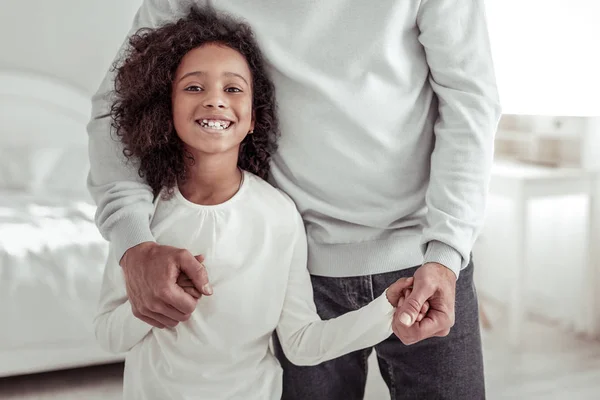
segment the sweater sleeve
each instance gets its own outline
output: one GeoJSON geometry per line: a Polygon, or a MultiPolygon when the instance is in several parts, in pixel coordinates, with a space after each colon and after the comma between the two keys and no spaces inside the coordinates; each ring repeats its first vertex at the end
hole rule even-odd
{"type": "Polygon", "coordinates": [[[431,174],[426,199],[428,209],[427,226],[423,233],[422,242],[425,262],[437,262],[451,269],[458,277],[460,270],[468,264],[472,248],[483,223],[487,193],[492,164],[494,135],[501,112],[496,85],[485,16],[484,0],[422,0],[417,19],[420,41],[424,48],[430,71],[430,82],[438,100],[439,116],[434,126],[435,146],[431,159],[431,174]]]}
{"type": "Polygon", "coordinates": [[[131,306],[127,296],[123,273],[117,262],[112,249],[109,253],[107,265],[104,271],[97,314],[94,320],[95,335],[98,342],[103,349],[112,353],[122,353],[128,351],[145,337],[152,330],[152,326],[135,317],[132,312],[131,306]]]}
{"type": "Polygon", "coordinates": [[[372,346],[384,340],[392,334],[391,324],[395,308],[388,301],[385,292],[363,308],[345,314],[336,318],[324,321],[317,314],[310,277],[307,267],[307,244],[303,222],[298,214],[296,225],[295,242],[283,308],[276,331],[286,357],[293,363],[299,365],[314,365],[360,349],[372,346]]]}
{"type": "MultiPolygon", "coordinates": [[[[117,140],[111,127],[110,109],[113,98],[115,72],[111,70],[106,75],[92,99],[92,117],[87,126],[90,167],[87,183],[88,189],[97,206],[96,223],[103,237],[113,244],[116,258],[120,260],[125,251],[141,242],[155,241],[148,226],[153,209],[152,204],[153,197],[151,189],[138,174],[138,166],[134,163],[125,161],[122,143],[117,140]]],[[[144,0],[136,15],[131,30],[116,57],[117,61],[128,46],[128,37],[142,27],[156,27],[185,15],[193,4],[199,3],[199,1],[182,0],[144,0]]]]}

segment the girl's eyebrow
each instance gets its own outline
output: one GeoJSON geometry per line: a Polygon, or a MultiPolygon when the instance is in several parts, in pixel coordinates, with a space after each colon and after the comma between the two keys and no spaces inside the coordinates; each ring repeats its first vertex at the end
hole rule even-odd
{"type": "Polygon", "coordinates": [[[247,86],[250,86],[246,79],[241,75],[233,72],[226,72],[222,75],[228,76],[232,76],[237,77],[241,79],[245,82],[247,86]]]}
{"type": "MultiPolygon", "coordinates": [[[[180,82],[187,77],[192,75],[201,76],[206,75],[207,74],[203,71],[193,71],[185,74],[179,79],[179,83],[180,82]]],[[[237,73],[231,72],[224,72],[223,75],[226,76],[232,76],[237,77],[243,80],[246,84],[246,85],[250,86],[246,79],[241,75],[237,73]]]]}

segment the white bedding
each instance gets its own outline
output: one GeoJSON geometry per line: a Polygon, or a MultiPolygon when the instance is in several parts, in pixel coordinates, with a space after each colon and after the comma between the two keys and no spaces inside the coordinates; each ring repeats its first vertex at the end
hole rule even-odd
{"type": "Polygon", "coordinates": [[[1,190],[0,198],[0,376],[24,372],[34,372],[48,368],[65,367],[116,359],[100,350],[96,345],[92,327],[92,321],[96,308],[108,246],[94,224],[94,206],[84,201],[37,194],[35,197],[22,192],[1,190]]]}
{"type": "Polygon", "coordinates": [[[86,178],[89,168],[86,127],[91,117],[91,96],[63,80],[29,71],[8,70],[0,68],[0,377],[108,362],[123,358],[103,352],[96,343],[92,328],[108,246],[98,232],[93,221],[95,209],[86,188],[86,178]]]}

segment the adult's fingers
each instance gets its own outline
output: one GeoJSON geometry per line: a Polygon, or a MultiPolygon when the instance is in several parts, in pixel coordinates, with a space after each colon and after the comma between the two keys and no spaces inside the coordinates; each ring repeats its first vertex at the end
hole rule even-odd
{"type": "Polygon", "coordinates": [[[149,317],[157,321],[162,324],[166,327],[174,327],[180,322],[178,321],[168,317],[163,314],[153,312],[149,312],[148,318],[149,317]]]}
{"type": "Polygon", "coordinates": [[[446,316],[442,313],[435,311],[437,310],[430,309],[428,314],[422,321],[412,327],[415,329],[414,334],[416,341],[419,341],[431,337],[438,336],[446,330],[449,329],[446,316]]]}
{"type": "Polygon", "coordinates": [[[165,302],[163,303],[158,303],[149,309],[149,311],[161,314],[170,319],[181,322],[188,320],[190,315],[195,309],[198,300],[190,296],[192,295],[187,294],[180,286],[171,284],[172,292],[164,296],[165,302]],[[184,300],[190,300],[194,308],[188,309],[190,312],[183,312],[169,304],[175,303],[177,298],[178,299],[182,297],[184,297],[184,300]]]}
{"type": "Polygon", "coordinates": [[[186,252],[179,258],[178,262],[180,270],[187,275],[194,284],[194,285],[198,291],[205,295],[212,295],[213,291],[212,287],[210,284],[206,269],[202,261],[205,259],[200,255],[195,257],[186,252]]]}
{"type": "Polygon", "coordinates": [[[430,304],[429,306],[429,301],[426,301],[423,305],[423,307],[422,307],[418,317],[417,318],[417,322],[421,322],[424,318],[426,316],[428,309],[429,311],[430,304]]]}
{"type": "Polygon", "coordinates": [[[188,319],[190,314],[196,309],[197,303],[197,298],[189,294],[180,286],[174,282],[172,283],[168,283],[167,287],[160,298],[162,299],[163,303],[157,305],[151,310],[160,313],[166,313],[165,315],[173,319],[180,321],[184,321],[188,319]]]}
{"type": "Polygon", "coordinates": [[[194,285],[192,281],[183,273],[180,273],[180,274],[176,281],[176,284],[183,288],[188,287],[194,287],[194,285]]]}
{"type": "Polygon", "coordinates": [[[195,289],[195,287],[190,286],[186,286],[181,288],[188,294],[192,296],[197,299],[198,299],[201,297],[201,293],[195,289]]]}
{"type": "MultiPolygon", "coordinates": [[[[416,322],[421,322],[429,309],[429,301],[425,301],[417,317],[416,322]]],[[[405,300],[405,299],[409,297],[412,292],[412,288],[408,288],[404,290],[403,291],[402,296],[399,301],[398,306],[399,307],[401,307],[405,300]]]]}
{"type": "Polygon", "coordinates": [[[407,297],[399,311],[399,319],[400,323],[408,327],[412,326],[416,321],[419,314],[425,302],[435,293],[435,289],[429,285],[425,284],[422,279],[414,279],[413,286],[411,294],[407,297]]]}
{"type": "Polygon", "coordinates": [[[158,297],[165,303],[184,315],[176,316],[171,317],[177,320],[183,321],[188,319],[190,314],[195,310],[197,303],[197,298],[183,290],[182,287],[177,284],[177,280],[182,279],[186,276],[191,279],[197,291],[200,291],[201,286],[197,286],[204,281],[208,282],[205,268],[198,260],[203,260],[202,256],[194,257],[187,250],[180,250],[174,260],[172,267],[176,269],[171,275],[176,281],[169,281],[160,293],[158,297]]]}
{"type": "MultiPolygon", "coordinates": [[[[429,309],[429,303],[430,302],[426,301],[423,306],[417,318],[417,322],[421,322],[424,318],[426,316],[427,312],[429,309]]],[[[403,294],[399,299],[397,307],[401,307],[404,302],[406,298],[403,294]]]]}
{"type": "Polygon", "coordinates": [[[176,282],[178,286],[179,286],[188,294],[198,299],[200,298],[202,294],[196,289],[193,283],[186,275],[182,273],[178,278],[176,282]]]}
{"type": "Polygon", "coordinates": [[[160,328],[169,327],[173,327],[177,325],[178,321],[168,317],[163,314],[146,309],[147,310],[134,311],[134,316],[148,323],[153,326],[160,328]]]}

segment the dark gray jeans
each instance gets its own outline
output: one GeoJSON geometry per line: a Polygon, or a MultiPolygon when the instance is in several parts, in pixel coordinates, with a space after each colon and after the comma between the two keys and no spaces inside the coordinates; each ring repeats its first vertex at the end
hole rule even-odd
{"type": "MultiPolygon", "coordinates": [[[[443,338],[431,338],[407,347],[393,334],[375,347],[381,374],[390,391],[391,399],[435,400],[439,399],[458,400],[485,400],[485,391],[481,342],[478,317],[478,306],[473,279],[473,264],[461,271],[456,290],[455,324],[448,336],[443,338]]],[[[276,354],[284,370],[283,379],[283,400],[363,400],[367,374],[367,360],[373,349],[369,348],[357,351],[316,366],[308,367],[295,366],[286,359],[275,334],[275,346],[276,354]]],[[[413,276],[416,267],[400,271],[360,277],[335,278],[311,276],[317,310],[322,319],[329,319],[364,306],[382,293],[390,284],[403,277],[413,276]]]]}

